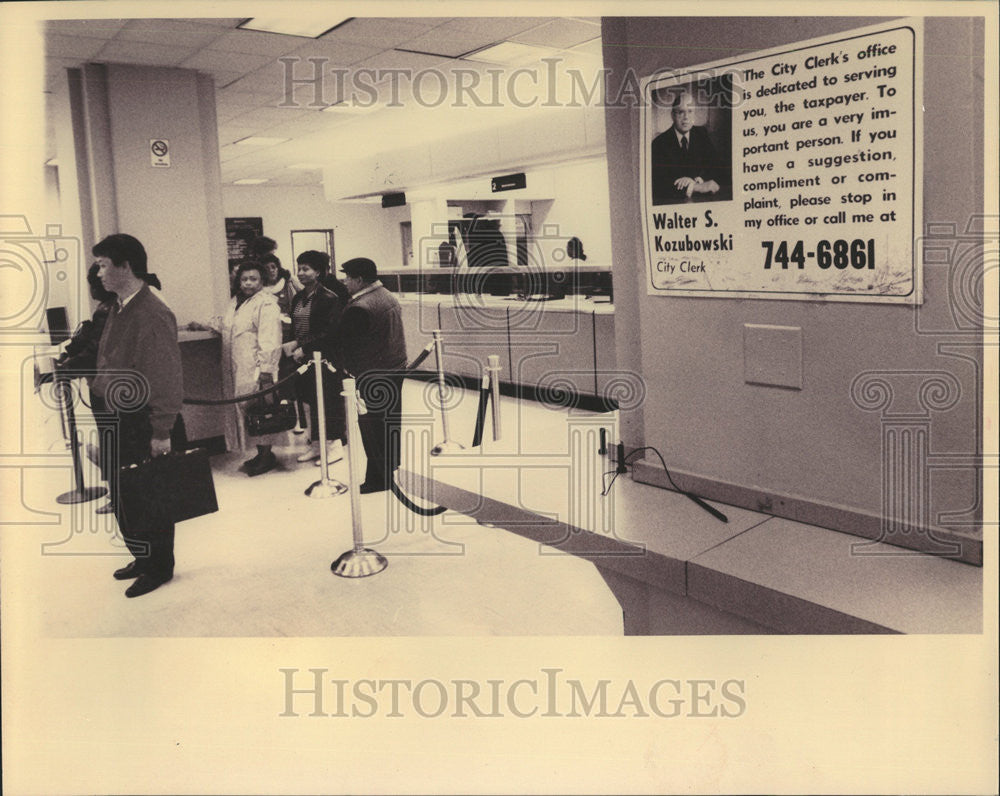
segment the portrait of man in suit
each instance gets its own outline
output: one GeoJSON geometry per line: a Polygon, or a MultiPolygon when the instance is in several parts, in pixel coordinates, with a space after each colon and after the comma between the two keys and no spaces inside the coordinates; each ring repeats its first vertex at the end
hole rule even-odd
{"type": "Polygon", "coordinates": [[[731,198],[730,157],[727,140],[724,149],[714,143],[708,127],[696,123],[698,116],[708,117],[708,110],[699,107],[689,89],[685,88],[674,93],[670,111],[672,125],[653,139],[650,150],[652,205],[672,204],[696,201],[719,201],[731,198]]]}

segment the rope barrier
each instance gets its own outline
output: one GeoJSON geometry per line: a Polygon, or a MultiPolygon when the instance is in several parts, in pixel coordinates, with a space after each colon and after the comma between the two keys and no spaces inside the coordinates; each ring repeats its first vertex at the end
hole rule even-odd
{"type": "Polygon", "coordinates": [[[448,509],[443,506],[438,506],[431,508],[427,508],[416,505],[409,497],[405,495],[394,481],[391,481],[389,485],[392,492],[401,503],[413,512],[421,516],[436,516],[444,513],[448,509]]]}
{"type": "Polygon", "coordinates": [[[296,377],[303,374],[314,364],[310,360],[284,378],[276,382],[269,387],[253,393],[239,395],[232,398],[220,399],[206,399],[184,398],[183,403],[189,405],[214,406],[232,404],[253,400],[266,395],[271,394],[296,377]]]}
{"type": "Polygon", "coordinates": [[[480,390],[480,397],[477,412],[477,416],[472,443],[472,447],[479,447],[482,443],[487,409],[491,394],[490,383],[489,376],[484,376],[480,390]]]}

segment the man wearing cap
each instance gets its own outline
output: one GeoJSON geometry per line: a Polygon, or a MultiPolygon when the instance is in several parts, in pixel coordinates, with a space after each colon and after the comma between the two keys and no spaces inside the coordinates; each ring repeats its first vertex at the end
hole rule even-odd
{"type": "Polygon", "coordinates": [[[342,316],[337,342],[339,363],[357,380],[357,389],[367,408],[367,413],[359,417],[359,426],[368,463],[365,480],[360,489],[361,493],[379,492],[388,489],[400,459],[400,425],[402,388],[407,359],[400,304],[378,279],[376,263],[367,258],[355,258],[343,263],[344,282],[351,296],[342,316]]]}

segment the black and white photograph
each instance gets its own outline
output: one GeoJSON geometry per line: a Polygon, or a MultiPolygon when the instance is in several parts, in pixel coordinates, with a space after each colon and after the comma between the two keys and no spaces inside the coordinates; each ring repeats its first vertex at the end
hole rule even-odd
{"type": "Polygon", "coordinates": [[[4,794],[151,793],[995,793],[997,776],[997,376],[998,330],[997,7],[994,3],[732,4],[518,2],[85,2],[0,4],[0,403],[0,628],[4,794]]]}

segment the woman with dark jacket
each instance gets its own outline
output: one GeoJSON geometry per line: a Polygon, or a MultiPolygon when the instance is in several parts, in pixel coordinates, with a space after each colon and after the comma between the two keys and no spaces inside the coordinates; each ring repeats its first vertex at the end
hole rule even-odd
{"type": "MultiPolygon", "coordinates": [[[[340,322],[345,300],[323,283],[329,269],[329,255],[316,251],[305,251],[297,259],[299,280],[305,287],[292,299],[291,316],[294,341],[292,356],[299,363],[311,358],[317,350],[332,364],[334,344],[333,336],[340,322]]],[[[346,422],[341,393],[342,377],[334,375],[324,368],[323,384],[328,463],[340,460],[343,456],[342,445],[346,440],[346,422]]],[[[318,459],[320,455],[315,375],[311,370],[298,379],[297,392],[310,405],[311,449],[297,459],[302,462],[318,459]]]]}

